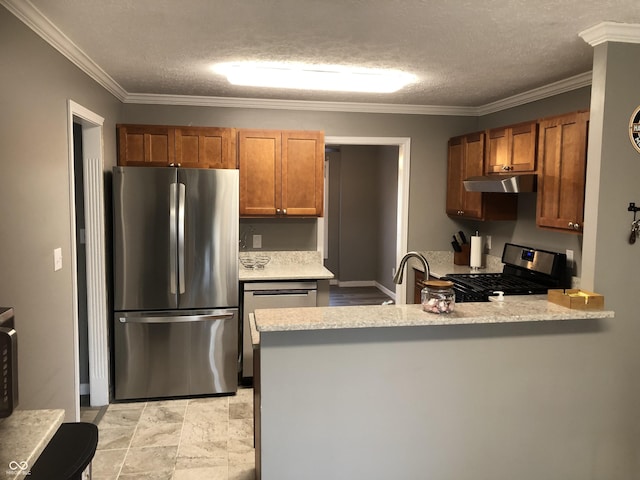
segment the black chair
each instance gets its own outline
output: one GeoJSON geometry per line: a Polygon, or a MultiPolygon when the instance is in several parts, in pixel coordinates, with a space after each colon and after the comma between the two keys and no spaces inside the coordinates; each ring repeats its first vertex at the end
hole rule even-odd
{"type": "Polygon", "coordinates": [[[82,474],[94,457],[98,441],[98,429],[95,424],[83,422],[63,423],[45,448],[32,467],[28,478],[32,480],[82,480],[82,474]]]}

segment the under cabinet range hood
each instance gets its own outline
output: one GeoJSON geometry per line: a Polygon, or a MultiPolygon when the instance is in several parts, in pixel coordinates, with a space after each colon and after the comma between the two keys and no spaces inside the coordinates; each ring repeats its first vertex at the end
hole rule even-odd
{"type": "Polygon", "coordinates": [[[527,193],[536,191],[536,174],[519,174],[517,175],[493,175],[469,177],[463,181],[464,185],[466,191],[475,192],[491,192],[514,193],[527,193]]]}

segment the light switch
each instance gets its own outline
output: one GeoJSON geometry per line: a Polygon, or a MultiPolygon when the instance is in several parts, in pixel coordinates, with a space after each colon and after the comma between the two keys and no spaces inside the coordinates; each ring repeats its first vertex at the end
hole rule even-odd
{"type": "Polygon", "coordinates": [[[55,249],[54,250],[54,271],[57,271],[62,269],[62,252],[61,248],[57,248],[55,249]]]}
{"type": "Polygon", "coordinates": [[[262,235],[256,234],[254,234],[253,237],[253,248],[262,248],[262,235]]]}

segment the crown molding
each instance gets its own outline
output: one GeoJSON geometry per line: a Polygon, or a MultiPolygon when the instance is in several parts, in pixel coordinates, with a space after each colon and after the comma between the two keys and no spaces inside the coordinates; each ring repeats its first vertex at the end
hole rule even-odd
{"type": "Polygon", "coordinates": [[[200,96],[172,95],[141,94],[128,94],[123,103],[142,104],[173,105],[204,106],[215,107],[263,109],[273,109],[340,112],[363,113],[374,113],[428,115],[476,116],[476,107],[435,106],[425,105],[387,104],[346,102],[304,101],[251,98],[218,97],[200,96]]]}
{"type": "Polygon", "coordinates": [[[28,0],[0,0],[0,4],[2,5],[48,43],[84,72],[121,101],[125,99],[127,92],[75,44],[28,0]]]}
{"type": "Polygon", "coordinates": [[[592,72],[590,71],[562,80],[516,95],[494,102],[481,106],[477,108],[477,115],[481,116],[493,113],[547,98],[591,85],[592,81],[592,72]]]}
{"type": "MultiPolygon", "coordinates": [[[[457,116],[480,116],[504,110],[587,86],[591,84],[591,71],[494,102],[480,106],[447,106],[337,102],[303,101],[263,99],[129,93],[123,88],[48,19],[28,0],[0,0],[0,5],[4,6],[43,39],[123,103],[141,104],[201,106],[236,108],[299,110],[364,113],[457,116]]],[[[609,22],[604,22],[579,34],[587,42],[602,40],[640,43],[640,25],[620,24],[609,22]]]]}
{"type": "Polygon", "coordinates": [[[640,24],[625,24],[607,21],[598,24],[579,33],[579,36],[587,43],[594,47],[600,44],[607,42],[640,43],[640,24]]]}

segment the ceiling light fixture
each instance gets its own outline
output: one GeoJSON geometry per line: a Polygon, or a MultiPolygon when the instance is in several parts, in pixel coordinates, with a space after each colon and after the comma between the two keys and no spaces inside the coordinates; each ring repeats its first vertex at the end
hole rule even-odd
{"type": "Polygon", "coordinates": [[[212,67],[212,71],[226,76],[229,82],[234,85],[313,90],[383,93],[389,93],[397,91],[415,80],[415,76],[409,73],[393,70],[370,69],[329,65],[315,65],[280,63],[234,62],[219,64],[212,67]]]}

